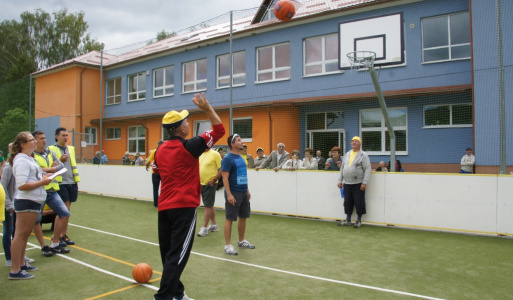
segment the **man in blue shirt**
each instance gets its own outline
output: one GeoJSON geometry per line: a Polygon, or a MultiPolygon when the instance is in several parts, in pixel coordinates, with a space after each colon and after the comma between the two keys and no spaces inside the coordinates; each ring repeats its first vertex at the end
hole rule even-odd
{"type": "Polygon", "coordinates": [[[243,143],[241,138],[237,133],[229,136],[227,142],[230,148],[230,153],[227,154],[222,161],[221,167],[223,182],[225,189],[225,203],[226,219],[224,225],[224,231],[226,244],[225,247],[225,253],[231,255],[237,255],[238,253],[231,244],[231,235],[232,223],[239,218],[238,229],[239,237],[238,248],[255,249],[254,245],[245,240],[246,219],[250,217],[250,206],[249,202],[251,197],[248,187],[247,172],[246,162],[240,154],[243,149],[243,143]]]}

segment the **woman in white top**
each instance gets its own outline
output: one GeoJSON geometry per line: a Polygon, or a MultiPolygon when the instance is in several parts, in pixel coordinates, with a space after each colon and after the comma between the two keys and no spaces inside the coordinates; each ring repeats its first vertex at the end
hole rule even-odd
{"type": "Polygon", "coordinates": [[[316,170],[318,169],[318,162],[316,158],[314,156],[315,151],[311,148],[306,148],[305,151],[305,157],[301,163],[299,167],[299,169],[316,170]]]}
{"type": "Polygon", "coordinates": [[[294,150],[291,155],[291,159],[287,160],[283,166],[282,165],[282,169],[289,170],[294,170],[299,169],[300,163],[301,165],[301,161],[299,158],[299,152],[298,150],[294,150]]]}
{"type": "Polygon", "coordinates": [[[28,132],[20,132],[16,137],[12,147],[9,162],[12,166],[14,176],[16,181],[16,185],[19,191],[14,202],[14,207],[16,214],[16,231],[11,246],[11,256],[12,264],[9,279],[32,279],[34,276],[25,272],[37,270],[37,267],[33,267],[24,261],[25,253],[25,249],[31,232],[34,226],[42,204],[46,198],[46,192],[44,186],[52,182],[51,180],[43,176],[43,171],[32,156],[33,152],[36,148],[36,141],[32,135],[28,132]]]}

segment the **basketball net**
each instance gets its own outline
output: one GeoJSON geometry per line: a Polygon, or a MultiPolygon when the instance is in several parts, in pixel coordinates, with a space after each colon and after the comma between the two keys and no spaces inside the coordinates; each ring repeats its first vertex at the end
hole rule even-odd
{"type": "Polygon", "coordinates": [[[368,69],[373,68],[376,55],[376,53],[371,51],[356,51],[354,52],[350,52],[346,55],[351,66],[352,71],[353,70],[368,69]]]}

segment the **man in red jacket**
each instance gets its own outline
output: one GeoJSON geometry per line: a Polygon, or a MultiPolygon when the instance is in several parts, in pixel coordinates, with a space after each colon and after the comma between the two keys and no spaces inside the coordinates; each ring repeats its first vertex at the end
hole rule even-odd
{"type": "Polygon", "coordinates": [[[166,114],[162,121],[162,127],[168,131],[170,138],[159,147],[155,155],[155,163],[161,178],[161,192],[158,202],[158,224],[159,244],[163,266],[163,272],[159,291],[154,295],[156,299],[189,299],[184,293],[184,286],[179,279],[186,265],[193,245],[196,221],[196,208],[200,205],[201,189],[199,171],[199,157],[207,148],[211,148],[225,133],[221,120],[203,94],[196,94],[192,99],[193,103],[206,113],[211,122],[213,129],[190,139],[185,139],[189,132],[189,125],[187,119],[189,113],[186,109],[180,112],[171,111],[166,114]]]}

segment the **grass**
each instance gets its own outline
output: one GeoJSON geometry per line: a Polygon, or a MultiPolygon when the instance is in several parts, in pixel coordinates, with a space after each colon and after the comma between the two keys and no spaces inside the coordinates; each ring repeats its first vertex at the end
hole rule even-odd
{"type": "MultiPolygon", "coordinates": [[[[513,239],[381,227],[364,225],[359,229],[336,226],[334,222],[253,214],[248,221],[246,238],[257,246],[255,250],[241,249],[238,256],[228,256],[223,253],[224,240],[222,230],[224,211],[218,210],[216,217],[221,230],[204,237],[196,237],[191,257],[182,277],[188,295],[196,299],[396,299],[440,298],[445,299],[513,299],[511,288],[513,273],[513,239]]],[[[68,235],[78,243],[66,257],[76,261],[58,257],[44,258],[38,249],[27,250],[27,255],[36,259],[35,279],[24,281],[11,281],[7,280],[9,268],[3,267],[0,274],[1,299],[32,299],[36,298],[77,299],[152,299],[155,290],[120,279],[115,274],[130,278],[133,265],[143,261],[155,268],[151,286],[158,289],[161,267],[157,235],[157,213],[150,202],[146,202],[81,194],[77,203],[73,204],[68,235]],[[79,261],[112,273],[107,274],[83,265],[79,261]]],[[[49,225],[44,225],[44,236],[50,237],[49,225]]],[[[203,220],[203,208],[198,208],[198,220],[203,220]]],[[[236,230],[234,225],[231,244],[235,244],[236,230]]],[[[38,245],[34,237],[30,237],[29,242],[38,245]]]]}

